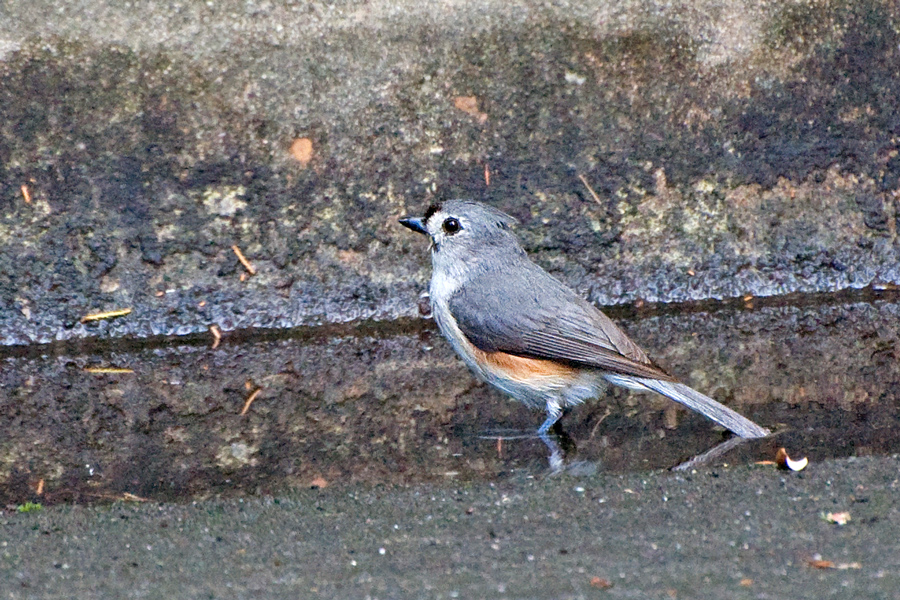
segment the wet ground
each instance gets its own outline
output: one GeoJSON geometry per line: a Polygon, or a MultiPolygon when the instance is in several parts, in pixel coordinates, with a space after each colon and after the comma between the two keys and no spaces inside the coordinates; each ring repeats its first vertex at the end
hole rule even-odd
{"type": "MultiPolygon", "coordinates": [[[[413,2],[186,2],[175,9],[150,2],[135,8],[100,0],[51,7],[15,0],[0,9],[0,111],[0,503],[98,501],[128,495],[164,500],[257,493],[318,483],[488,481],[545,468],[544,447],[530,435],[541,418],[475,382],[427,322],[414,318],[417,297],[429,275],[426,244],[395,221],[445,195],[479,198],[519,218],[518,234],[535,260],[596,303],[608,306],[664,368],[781,434],[733,451],[730,461],[768,457],[779,443],[815,458],[892,453],[898,400],[896,290],[900,282],[900,118],[897,64],[900,30],[896,3],[874,0],[802,5],[748,4],[746,11],[712,1],[546,4],[496,2],[431,11],[413,2]],[[128,317],[84,322],[87,313],[125,307],[128,317]],[[225,332],[222,344],[211,348],[210,325],[225,332]],[[311,149],[305,159],[291,149],[302,141],[311,149]]],[[[615,391],[566,415],[563,431],[571,460],[613,473],[667,467],[721,442],[723,433],[661,399],[615,391]]]]}
{"type": "MultiPolygon", "coordinates": [[[[213,496],[252,496],[317,485],[348,485],[495,482],[524,474],[546,475],[547,451],[532,434],[542,417],[474,380],[427,319],[382,324],[368,323],[280,332],[231,334],[213,349],[212,336],[5,348],[0,379],[0,436],[3,440],[0,500],[4,504],[108,501],[128,497],[182,501],[213,496]]],[[[900,315],[897,293],[866,291],[840,296],[795,296],[788,302],[758,301],[744,305],[707,303],[610,311],[659,363],[693,385],[779,433],[768,439],[745,444],[712,463],[749,463],[773,458],[777,446],[813,460],[900,452],[900,364],[897,343],[900,315]]],[[[657,396],[617,390],[573,410],[561,421],[568,457],[584,474],[642,471],[671,467],[720,443],[727,436],[707,421],[657,396]]]]}

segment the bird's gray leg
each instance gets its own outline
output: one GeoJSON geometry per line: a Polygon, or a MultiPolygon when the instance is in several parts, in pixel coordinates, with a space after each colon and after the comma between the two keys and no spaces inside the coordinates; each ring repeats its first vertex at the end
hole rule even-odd
{"type": "Polygon", "coordinates": [[[552,473],[556,473],[562,470],[564,462],[564,455],[556,440],[551,437],[548,432],[559,419],[562,413],[560,406],[556,401],[551,400],[546,403],[548,416],[538,430],[538,436],[545,445],[550,450],[549,462],[552,473]]]}
{"type": "Polygon", "coordinates": [[[548,400],[546,404],[547,417],[538,430],[538,435],[542,437],[546,436],[549,431],[559,419],[562,413],[560,405],[554,400],[548,400]]]}

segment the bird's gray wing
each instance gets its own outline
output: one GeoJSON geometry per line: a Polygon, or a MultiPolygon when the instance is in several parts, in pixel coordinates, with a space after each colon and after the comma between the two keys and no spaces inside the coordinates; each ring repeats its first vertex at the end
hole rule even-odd
{"type": "Polygon", "coordinates": [[[448,301],[449,308],[460,329],[477,348],[489,352],[503,352],[526,357],[556,360],[597,368],[611,373],[672,381],[672,377],[654,365],[640,348],[633,342],[607,317],[596,308],[531,262],[500,272],[485,272],[472,279],[454,293],[448,301]]]}

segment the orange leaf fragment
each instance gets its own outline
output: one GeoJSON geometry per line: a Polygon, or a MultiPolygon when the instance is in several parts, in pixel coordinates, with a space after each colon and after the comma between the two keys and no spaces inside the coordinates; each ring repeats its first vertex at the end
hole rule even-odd
{"type": "Polygon", "coordinates": [[[835,563],[829,560],[815,559],[809,559],[807,562],[811,567],[821,569],[831,569],[835,568],[835,563]]]}
{"type": "Polygon", "coordinates": [[[453,99],[454,106],[458,109],[476,118],[480,124],[486,122],[488,115],[480,111],[478,107],[478,100],[476,96],[458,96],[453,99]]]}
{"type": "Polygon", "coordinates": [[[313,153],[313,142],[308,138],[296,138],[292,144],[290,150],[291,155],[304,167],[308,165],[312,159],[313,153]]]}

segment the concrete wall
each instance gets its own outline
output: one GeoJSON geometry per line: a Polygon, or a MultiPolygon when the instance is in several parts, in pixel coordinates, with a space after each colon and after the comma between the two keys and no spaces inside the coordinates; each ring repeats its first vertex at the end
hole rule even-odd
{"type": "Polygon", "coordinates": [[[424,240],[396,225],[398,216],[421,211],[435,198],[465,196],[488,201],[521,219],[520,234],[539,262],[601,304],[820,293],[900,284],[897,231],[900,160],[900,9],[894,1],[818,2],[709,1],[536,3],[516,2],[186,2],[130,5],[102,0],[60,3],[11,0],[0,7],[0,344],[25,344],[77,337],[199,333],[215,322],[225,330],[412,316],[430,271],[424,240]],[[131,306],[129,317],[97,324],[79,323],[87,312],[131,306]],[[259,272],[245,280],[231,245],[240,247],[259,272]],[[311,156],[291,154],[297,139],[310,140],[311,156]]]}

